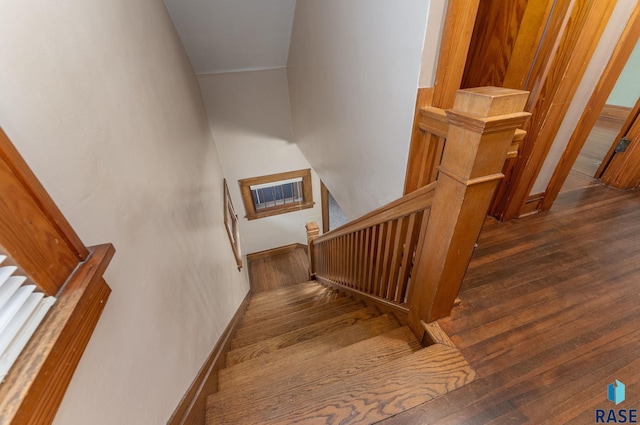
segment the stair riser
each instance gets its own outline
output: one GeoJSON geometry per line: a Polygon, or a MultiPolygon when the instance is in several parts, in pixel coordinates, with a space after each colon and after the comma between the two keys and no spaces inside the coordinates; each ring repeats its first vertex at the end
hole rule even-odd
{"type": "MultiPolygon", "coordinates": [[[[364,307],[361,303],[356,302],[341,306],[314,314],[294,322],[285,322],[278,325],[269,327],[265,326],[262,330],[253,330],[240,333],[231,341],[231,349],[233,350],[266,340],[270,338],[297,331],[313,325],[318,325],[326,320],[335,319],[349,313],[354,312],[364,307]]],[[[373,310],[377,312],[374,306],[373,310]]]]}
{"type": "Polygon", "coordinates": [[[238,409],[250,409],[253,404],[265,398],[272,397],[276,391],[281,392],[289,391],[303,385],[313,383],[317,386],[325,385],[345,379],[352,375],[366,371],[414,352],[421,348],[413,334],[406,326],[395,330],[340,349],[318,359],[307,360],[303,358],[291,363],[289,368],[267,376],[258,369],[254,371],[253,376],[245,376],[245,381],[212,395],[208,399],[209,413],[210,417],[222,415],[238,409]]]}
{"type": "Polygon", "coordinates": [[[304,305],[313,302],[320,304],[344,297],[343,294],[335,292],[325,292],[320,294],[303,298],[280,305],[261,308],[257,311],[247,312],[241,323],[243,324],[250,323],[268,318],[278,314],[283,315],[298,311],[304,309],[304,305]]]}
{"type": "Polygon", "coordinates": [[[371,337],[383,334],[399,327],[397,320],[389,315],[382,315],[367,321],[354,325],[333,333],[316,338],[310,341],[306,341],[295,346],[285,348],[269,354],[220,370],[218,384],[220,391],[225,388],[226,383],[231,382],[256,369],[262,369],[267,373],[275,371],[279,368],[287,368],[294,357],[298,356],[309,359],[320,356],[338,349],[367,339],[371,337]]]}
{"type": "Polygon", "coordinates": [[[379,311],[374,307],[370,307],[360,310],[344,314],[319,322],[313,324],[304,328],[275,337],[235,350],[230,351],[227,355],[227,366],[231,366],[246,361],[316,338],[339,330],[373,318],[379,315],[379,311]]]}

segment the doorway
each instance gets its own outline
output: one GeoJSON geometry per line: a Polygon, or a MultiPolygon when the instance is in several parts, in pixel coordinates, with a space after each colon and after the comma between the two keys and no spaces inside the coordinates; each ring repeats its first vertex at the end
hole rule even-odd
{"type": "Polygon", "coordinates": [[[635,130],[638,112],[640,108],[640,80],[636,77],[640,67],[640,41],[636,41],[634,48],[598,117],[598,118],[560,191],[561,193],[566,191],[600,182],[601,177],[605,183],[621,188],[633,188],[620,186],[617,181],[623,167],[627,168],[623,171],[633,173],[633,169],[628,168],[637,168],[627,162],[623,165],[616,155],[625,153],[627,149],[633,149],[632,139],[635,130]]]}

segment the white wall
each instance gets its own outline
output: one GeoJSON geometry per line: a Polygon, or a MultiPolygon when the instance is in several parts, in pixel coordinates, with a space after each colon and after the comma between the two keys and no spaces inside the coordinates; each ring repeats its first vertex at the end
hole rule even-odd
{"type": "Polygon", "coordinates": [[[166,422],[248,290],[246,273],[238,273],[222,222],[222,171],[195,77],[162,2],[154,0],[69,0],[62,2],[35,0],[27,2],[0,2],[0,124],[19,149],[86,245],[114,242],[117,252],[105,276],[113,291],[54,422],[61,425],[161,424],[166,422]]]}
{"type": "Polygon", "coordinates": [[[402,195],[405,171],[418,83],[429,3],[421,0],[388,1],[384,0],[297,0],[287,67],[295,141],[351,220],[402,195]]]}
{"type": "Polygon", "coordinates": [[[570,105],[534,185],[530,193],[534,194],[545,192],[553,174],[565,150],[570,138],[603,71],[606,66],[635,5],[635,1],[625,0],[617,3],[605,30],[570,105]]]}
{"type": "Polygon", "coordinates": [[[607,101],[607,104],[623,106],[633,108],[640,95],[640,79],[638,76],[640,73],[640,39],[636,45],[619,78],[607,101]]]}
{"type": "Polygon", "coordinates": [[[315,204],[313,208],[249,221],[245,217],[246,212],[241,198],[238,180],[253,177],[310,168],[310,164],[293,142],[289,101],[285,68],[270,70],[204,75],[198,77],[224,171],[236,211],[241,219],[241,237],[243,252],[250,253],[299,242],[306,244],[305,224],[310,221],[321,223],[320,183],[317,175],[312,171],[313,195],[315,204]]]}

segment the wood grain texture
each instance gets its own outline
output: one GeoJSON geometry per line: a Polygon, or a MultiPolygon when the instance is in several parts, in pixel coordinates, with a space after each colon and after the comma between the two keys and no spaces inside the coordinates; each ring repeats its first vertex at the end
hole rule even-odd
{"type": "Polygon", "coordinates": [[[556,43],[548,51],[548,59],[536,74],[536,82],[531,91],[531,97],[526,110],[532,113],[532,118],[525,128],[527,134],[520,149],[518,159],[504,183],[492,207],[492,214],[501,220],[508,220],[518,217],[527,198],[570,104],[614,7],[615,3],[605,0],[576,0],[569,11],[568,19],[563,20],[563,28],[556,43]]]}
{"type": "Polygon", "coordinates": [[[87,257],[88,251],[20,155],[13,146],[4,132],[0,128],[0,190],[3,195],[0,199],[0,248],[12,258],[41,291],[48,295],[56,296],[79,262],[87,257]]]}
{"type": "Polygon", "coordinates": [[[309,306],[323,304],[342,297],[342,294],[335,291],[325,291],[321,288],[315,293],[311,293],[306,295],[302,295],[301,298],[292,298],[287,301],[280,303],[270,302],[263,307],[249,306],[245,315],[242,320],[242,324],[249,323],[254,323],[258,320],[264,320],[281,315],[287,314],[307,308],[309,306]]]}
{"type": "Polygon", "coordinates": [[[16,265],[44,294],[57,296],[56,300],[14,363],[0,388],[0,417],[3,423],[22,424],[51,424],[69,383],[91,336],[111,291],[102,276],[115,251],[111,243],[87,249],[46,191],[2,130],[0,129],[0,246],[0,251],[8,255],[11,263],[16,265]]]}
{"type": "Polygon", "coordinates": [[[452,107],[457,90],[460,88],[478,10],[480,0],[452,0],[447,2],[447,8],[443,32],[438,57],[432,105],[439,108],[447,109],[452,107]]]}
{"type": "MultiPolygon", "coordinates": [[[[628,129],[625,136],[631,142],[625,151],[615,153],[606,169],[603,173],[601,179],[602,182],[614,188],[625,190],[634,189],[640,186],[640,114],[638,114],[632,124],[628,129]]],[[[640,105],[640,98],[638,102],[640,105]]]]}
{"type": "Polygon", "coordinates": [[[428,323],[448,315],[452,308],[493,194],[498,181],[504,176],[500,173],[517,127],[523,124],[530,114],[521,112],[527,100],[528,92],[495,87],[462,90],[458,92],[453,109],[446,112],[450,125],[448,138],[427,226],[419,240],[414,268],[412,272],[412,282],[420,282],[412,290],[409,301],[409,324],[419,341],[424,337],[423,321],[428,323]]]}
{"type": "Polygon", "coordinates": [[[506,223],[488,221],[482,233],[461,290],[462,305],[439,323],[463,353],[478,377],[474,382],[443,397],[383,421],[383,425],[418,425],[464,423],[468,425],[518,423],[593,424],[595,408],[609,409],[612,405],[607,400],[606,387],[615,378],[627,383],[627,407],[639,404],[640,365],[637,356],[640,346],[640,301],[637,283],[640,279],[640,203],[638,192],[623,192],[598,186],[562,193],[551,211],[506,223]]]}
{"type": "Polygon", "coordinates": [[[235,380],[238,376],[248,373],[258,368],[268,371],[276,371],[282,368],[286,368],[292,358],[297,356],[309,358],[318,357],[342,347],[382,334],[399,327],[398,321],[393,316],[385,314],[366,321],[358,323],[327,335],[320,336],[309,341],[305,341],[295,345],[281,349],[276,352],[257,357],[224,369],[219,372],[219,381],[220,389],[224,389],[228,382],[235,380]]]}
{"type": "Polygon", "coordinates": [[[364,307],[363,303],[344,297],[320,306],[312,307],[305,310],[283,315],[279,317],[269,320],[264,320],[238,330],[235,336],[231,342],[231,346],[235,349],[283,334],[283,333],[292,332],[305,327],[319,321],[355,311],[364,307]]]}
{"type": "Polygon", "coordinates": [[[241,194],[246,213],[246,219],[252,220],[271,216],[304,209],[312,208],[314,204],[310,169],[299,170],[243,179],[239,180],[241,194]],[[255,185],[271,183],[276,183],[279,181],[301,177],[302,179],[303,200],[299,202],[279,205],[256,210],[250,186],[255,185]]]}
{"type": "MultiPolygon", "coordinates": [[[[584,146],[591,131],[599,117],[596,112],[604,108],[605,103],[640,36],[640,3],[635,8],[621,36],[619,41],[582,114],[563,154],[546,189],[544,198],[539,207],[541,211],[548,211],[555,201],[570,172],[570,171],[584,146]]],[[[605,168],[613,154],[613,146],[606,157],[602,158],[602,165],[593,176],[600,178],[605,168]]]]}
{"type": "Polygon", "coordinates": [[[67,282],[57,301],[51,308],[13,366],[0,388],[0,416],[5,423],[26,424],[48,424],[52,422],[76,367],[95,327],[111,291],[102,276],[115,251],[112,245],[106,244],[89,249],[90,254],[86,261],[79,265],[67,282]]]}
{"type": "Polygon", "coordinates": [[[227,391],[214,394],[207,399],[209,409],[209,417],[220,415],[233,410],[246,409],[263,399],[271,397],[277,392],[289,391],[312,382],[317,385],[333,383],[381,364],[389,362],[422,348],[415,339],[411,331],[405,326],[378,336],[342,348],[319,358],[308,359],[300,357],[293,359],[287,368],[267,375],[262,369],[257,369],[251,374],[231,383],[227,391]]]}
{"type": "Polygon", "coordinates": [[[374,306],[368,307],[364,307],[357,302],[356,305],[346,306],[338,309],[333,313],[336,316],[323,319],[321,317],[315,318],[314,322],[304,327],[287,332],[278,334],[272,337],[260,340],[254,343],[247,344],[227,354],[227,365],[229,366],[273,352],[277,350],[319,337],[370,319],[381,314],[374,306]],[[341,313],[346,310],[348,313],[341,313]]]}
{"type": "MultiPolygon", "coordinates": [[[[471,40],[463,77],[460,88],[467,88],[489,86],[503,86],[515,46],[526,9],[529,3],[537,3],[524,0],[504,0],[499,2],[491,1],[483,1],[479,3],[475,26],[471,40]]],[[[520,89],[522,87],[511,87],[520,89]]]]}
{"type": "Polygon", "coordinates": [[[447,392],[471,382],[476,377],[458,350],[444,345],[434,345],[388,363],[383,364],[333,383],[319,386],[312,384],[270,397],[253,406],[251,410],[233,411],[217,417],[208,417],[209,423],[275,424],[310,423],[344,424],[349,423],[372,423],[392,416],[405,410],[440,396],[447,392]]]}

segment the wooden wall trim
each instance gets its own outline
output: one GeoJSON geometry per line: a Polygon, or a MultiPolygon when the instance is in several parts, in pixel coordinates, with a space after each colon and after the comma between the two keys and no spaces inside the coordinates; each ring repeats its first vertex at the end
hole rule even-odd
{"type": "Polygon", "coordinates": [[[218,371],[226,366],[226,353],[230,351],[231,336],[233,335],[242,317],[248,306],[251,295],[251,291],[249,291],[240,305],[229,323],[185,394],[174,411],[166,425],[201,425],[205,423],[206,419],[206,399],[211,394],[217,392],[218,388],[218,371]]]}
{"type": "Polygon", "coordinates": [[[637,3],[623,32],[620,39],[581,116],[562,156],[546,189],[544,197],[539,206],[540,211],[548,211],[555,201],[589,135],[599,116],[597,112],[601,111],[638,40],[640,36],[640,3],[637,3]]]}
{"type": "Polygon", "coordinates": [[[58,208],[20,154],[10,141],[0,126],[0,158],[9,166],[13,173],[21,182],[47,218],[58,230],[60,236],[74,253],[78,261],[84,261],[90,253],[58,208]]]}
{"type": "Polygon", "coordinates": [[[330,231],[330,226],[329,195],[329,191],[325,185],[321,180],[320,184],[321,192],[321,200],[322,222],[322,232],[325,233],[330,231]]]}
{"type": "Polygon", "coordinates": [[[479,0],[448,0],[443,33],[438,56],[438,62],[436,73],[432,105],[440,108],[447,109],[453,107],[456,91],[460,88],[478,10],[479,0]]]}
{"type": "Polygon", "coordinates": [[[79,361],[96,325],[111,291],[102,276],[116,250],[109,244],[86,248],[39,181],[3,131],[0,129],[0,249],[42,292],[57,298],[11,368],[0,388],[0,417],[3,423],[34,425],[47,425],[52,422],[79,361]]]}
{"type": "Polygon", "coordinates": [[[287,245],[283,246],[269,249],[261,251],[255,253],[247,254],[247,262],[249,263],[253,261],[269,258],[275,256],[284,254],[300,249],[307,250],[307,246],[303,244],[299,243],[294,243],[287,245]]]}
{"type": "Polygon", "coordinates": [[[55,296],[79,262],[84,260],[89,253],[71,227],[4,132],[0,128],[0,191],[4,194],[0,199],[0,247],[46,295],[55,296]]]}
{"type": "Polygon", "coordinates": [[[475,23],[479,0],[448,0],[443,33],[439,49],[434,88],[420,88],[417,93],[413,124],[406,169],[403,194],[406,195],[435,180],[437,169],[440,159],[438,155],[442,152],[443,140],[434,135],[427,134],[419,128],[420,112],[424,107],[433,106],[444,109],[452,108],[456,92],[460,88],[475,23]]]}
{"type": "Polygon", "coordinates": [[[527,135],[522,146],[517,163],[507,185],[501,193],[501,197],[492,209],[492,214],[501,220],[509,220],[518,217],[528,197],[573,97],[590,61],[615,5],[610,0],[594,0],[592,1],[576,1],[567,20],[565,19],[566,26],[561,38],[552,50],[555,54],[547,64],[543,73],[542,83],[532,89],[531,98],[534,102],[528,109],[534,115],[526,128],[527,135]]]}
{"type": "Polygon", "coordinates": [[[58,299],[40,325],[10,371],[0,388],[0,416],[4,423],[32,425],[52,423],[69,383],[100,316],[111,291],[102,276],[115,251],[111,243],[88,249],[90,254],[85,262],[81,263],[66,283],[58,299]]]}

